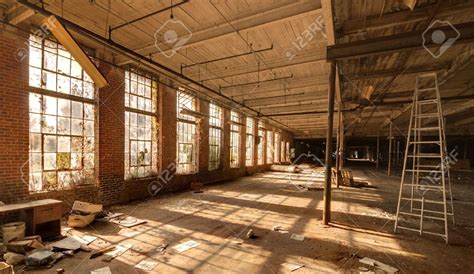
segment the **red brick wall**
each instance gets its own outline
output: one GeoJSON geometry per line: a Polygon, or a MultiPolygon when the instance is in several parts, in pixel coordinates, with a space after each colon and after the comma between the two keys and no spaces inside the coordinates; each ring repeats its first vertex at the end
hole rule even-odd
{"type": "Polygon", "coordinates": [[[125,131],[124,112],[124,70],[102,63],[99,68],[102,73],[109,82],[109,86],[102,88],[98,91],[97,124],[98,126],[96,140],[97,145],[96,150],[97,155],[96,168],[98,176],[99,188],[99,196],[102,203],[109,204],[126,201],[127,197],[124,186],[124,135],[125,131]]]}
{"type": "Polygon", "coordinates": [[[22,200],[28,192],[29,152],[29,126],[28,59],[28,48],[24,43],[28,37],[25,34],[8,29],[2,29],[0,32],[0,152],[0,201],[9,202],[13,202],[22,200]]]}
{"type": "MultiPolygon", "coordinates": [[[[222,157],[222,168],[215,171],[208,171],[209,138],[208,133],[208,118],[203,118],[200,123],[199,160],[199,173],[192,175],[174,175],[165,183],[156,178],[128,181],[124,181],[124,134],[125,130],[124,119],[124,70],[101,62],[99,68],[107,79],[110,85],[98,91],[96,113],[96,170],[97,182],[93,185],[79,187],[69,190],[32,194],[28,193],[29,106],[28,58],[21,59],[21,49],[27,50],[25,43],[27,35],[13,31],[0,30],[0,150],[0,200],[8,203],[45,198],[54,198],[64,200],[67,210],[76,199],[93,202],[100,202],[106,205],[129,201],[134,199],[150,197],[149,188],[151,182],[161,182],[164,187],[159,193],[188,189],[190,182],[197,181],[208,183],[230,179],[268,169],[268,165],[257,166],[257,145],[254,146],[255,163],[253,167],[245,167],[245,125],[241,131],[241,168],[229,168],[230,120],[230,110],[224,107],[224,128],[222,157]]],[[[173,164],[176,159],[176,89],[170,81],[159,85],[159,144],[159,172],[169,171],[173,172],[173,164]]],[[[206,116],[209,112],[209,102],[199,99],[199,110],[206,116]]],[[[257,134],[257,120],[255,120],[255,137],[257,134]]],[[[245,124],[245,116],[242,116],[242,123],[245,124]]]]}

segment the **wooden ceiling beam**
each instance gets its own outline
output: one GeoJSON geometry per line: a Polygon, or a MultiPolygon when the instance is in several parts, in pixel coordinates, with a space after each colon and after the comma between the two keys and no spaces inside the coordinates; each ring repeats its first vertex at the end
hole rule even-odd
{"type": "MultiPolygon", "coordinates": [[[[400,74],[400,69],[389,69],[385,70],[381,70],[369,72],[358,73],[348,74],[344,74],[345,81],[350,81],[370,79],[379,78],[392,77],[395,75],[400,74]]],[[[448,70],[451,66],[448,64],[442,64],[434,66],[426,66],[410,67],[402,72],[401,75],[407,75],[423,73],[432,72],[443,70],[448,70]]]]}
{"type": "MultiPolygon", "coordinates": [[[[376,15],[365,18],[358,18],[347,21],[337,27],[338,31],[337,32],[345,35],[357,33],[364,31],[376,30],[393,27],[410,23],[414,23],[424,21],[428,19],[429,11],[433,9],[437,4],[433,4],[420,7],[416,7],[413,11],[409,10],[406,10],[389,13],[382,16],[376,15]]],[[[459,13],[463,13],[470,9],[474,9],[474,2],[470,1],[441,1],[439,9],[435,18],[443,18],[454,15],[459,13]]]]}
{"type": "Polygon", "coordinates": [[[425,30],[419,30],[410,32],[364,40],[330,46],[327,49],[327,58],[330,60],[342,60],[358,58],[368,56],[415,49],[423,49],[424,45],[429,47],[435,45],[434,41],[432,41],[432,34],[436,31],[440,31],[445,34],[446,37],[457,37],[459,31],[459,37],[455,42],[456,45],[464,43],[469,43],[474,41],[474,22],[468,22],[454,25],[455,30],[450,26],[435,27],[425,30]]]}

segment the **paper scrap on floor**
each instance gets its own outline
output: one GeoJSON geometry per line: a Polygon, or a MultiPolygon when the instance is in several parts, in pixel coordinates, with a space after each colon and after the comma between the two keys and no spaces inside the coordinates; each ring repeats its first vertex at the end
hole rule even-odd
{"type": "Polygon", "coordinates": [[[305,236],[304,235],[296,234],[292,234],[291,239],[299,241],[303,241],[305,238],[305,236]]]}
{"type": "Polygon", "coordinates": [[[365,258],[359,259],[359,262],[372,266],[374,266],[388,273],[398,273],[399,270],[396,268],[389,265],[385,264],[381,262],[368,257],[363,257],[365,258]]]}
{"type": "Polygon", "coordinates": [[[282,266],[290,270],[290,271],[294,271],[303,267],[304,267],[304,264],[303,264],[292,262],[288,263],[283,263],[282,266]]]}
{"type": "Polygon", "coordinates": [[[129,228],[138,225],[143,224],[147,222],[148,221],[140,219],[130,216],[125,216],[123,217],[118,217],[110,220],[110,222],[129,228]]]}
{"type": "Polygon", "coordinates": [[[193,240],[189,240],[189,241],[183,243],[175,246],[172,248],[174,249],[180,253],[190,249],[199,246],[197,245],[201,244],[193,240]]]}
{"type": "Polygon", "coordinates": [[[103,261],[110,261],[115,258],[121,255],[131,248],[132,248],[133,245],[131,244],[124,244],[122,245],[117,245],[114,250],[104,254],[104,258],[103,261]]]}
{"type": "Polygon", "coordinates": [[[140,269],[146,271],[152,271],[158,264],[158,262],[150,259],[144,259],[136,265],[135,264],[135,268],[140,269]]]}
{"type": "Polygon", "coordinates": [[[91,271],[91,274],[112,274],[112,273],[109,267],[104,267],[102,268],[96,269],[91,271]]]}
{"type": "Polygon", "coordinates": [[[88,235],[80,235],[74,234],[76,235],[71,235],[70,237],[75,240],[81,243],[81,244],[88,245],[97,239],[97,237],[96,236],[88,235]]]}

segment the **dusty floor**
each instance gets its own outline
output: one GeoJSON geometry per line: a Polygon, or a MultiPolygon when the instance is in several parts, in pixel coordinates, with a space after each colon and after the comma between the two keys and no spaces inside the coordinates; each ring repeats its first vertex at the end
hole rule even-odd
{"type": "Polygon", "coordinates": [[[360,169],[353,172],[356,181],[369,183],[368,187],[333,189],[332,225],[327,227],[321,226],[322,194],[321,184],[311,185],[308,190],[300,186],[309,180],[323,182],[322,168],[317,173],[296,175],[270,172],[229,182],[206,187],[203,193],[186,192],[112,208],[116,212],[122,212],[138,218],[146,219],[148,223],[131,228],[140,234],[130,238],[118,235],[121,228],[115,224],[96,222],[90,227],[80,231],[100,237],[91,244],[91,247],[103,246],[105,241],[116,244],[133,244],[133,248],[109,263],[103,262],[98,258],[90,260],[88,253],[80,252],[59,262],[47,272],[55,273],[55,269],[64,268],[67,273],[88,273],[92,270],[107,266],[115,273],[133,273],[142,271],[133,267],[144,258],[152,258],[159,263],[152,272],[167,273],[182,273],[186,272],[201,273],[283,273],[290,272],[280,264],[287,262],[297,262],[306,265],[294,273],[358,272],[362,264],[358,262],[358,258],[367,256],[398,268],[401,273],[474,273],[474,182],[472,173],[454,173],[454,192],[457,225],[450,230],[451,245],[446,245],[440,237],[419,236],[411,232],[393,233],[393,218],[396,206],[399,178],[396,174],[388,178],[382,170],[370,169],[360,169]],[[174,250],[172,246],[194,239],[200,245],[181,253],[174,250]],[[285,234],[271,230],[276,224],[289,228],[289,233],[285,234]],[[302,234],[306,237],[303,242],[290,239],[293,233],[302,234]],[[245,235],[249,229],[253,229],[258,238],[248,240],[245,235]],[[162,243],[170,244],[162,254],[155,249],[162,243]],[[235,237],[242,239],[243,244],[236,244],[235,237]]]}

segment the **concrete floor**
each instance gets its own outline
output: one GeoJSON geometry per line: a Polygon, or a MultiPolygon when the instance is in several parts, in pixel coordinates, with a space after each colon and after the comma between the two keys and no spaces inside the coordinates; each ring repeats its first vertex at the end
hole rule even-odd
{"type": "Polygon", "coordinates": [[[473,250],[474,236],[474,182],[472,173],[455,173],[454,193],[457,226],[451,227],[450,236],[452,243],[447,246],[440,237],[419,236],[412,232],[393,233],[393,218],[396,207],[399,179],[397,175],[389,177],[381,170],[362,168],[354,171],[355,181],[368,183],[366,187],[333,189],[332,217],[333,223],[327,227],[321,226],[323,169],[318,168],[316,172],[297,175],[271,172],[224,183],[207,186],[202,193],[186,192],[115,207],[111,211],[125,213],[138,218],[146,219],[148,223],[131,228],[140,234],[130,238],[118,235],[120,227],[110,223],[94,222],[92,226],[80,231],[100,237],[89,246],[96,248],[106,245],[105,241],[116,244],[133,244],[133,248],[109,263],[102,262],[100,258],[90,260],[87,253],[80,252],[59,262],[46,272],[55,273],[55,269],[64,268],[67,273],[87,273],[98,268],[109,266],[113,273],[128,273],[141,272],[133,267],[144,258],[152,258],[159,263],[152,272],[169,273],[282,273],[291,272],[280,265],[286,262],[297,262],[306,265],[294,273],[357,272],[362,265],[357,258],[367,256],[398,268],[401,273],[472,273],[474,269],[474,254],[473,250]],[[201,244],[180,254],[171,247],[189,240],[196,240],[201,244]],[[288,235],[271,230],[276,224],[290,228],[288,235]],[[306,237],[303,242],[290,239],[291,233],[302,234],[306,237]],[[170,244],[163,254],[155,251],[156,247],[163,243],[170,244]],[[258,238],[248,240],[245,235],[249,229],[253,229],[258,238]],[[309,181],[320,181],[306,190],[299,186],[309,181]],[[243,244],[236,244],[233,237],[242,238],[243,244]]]}

